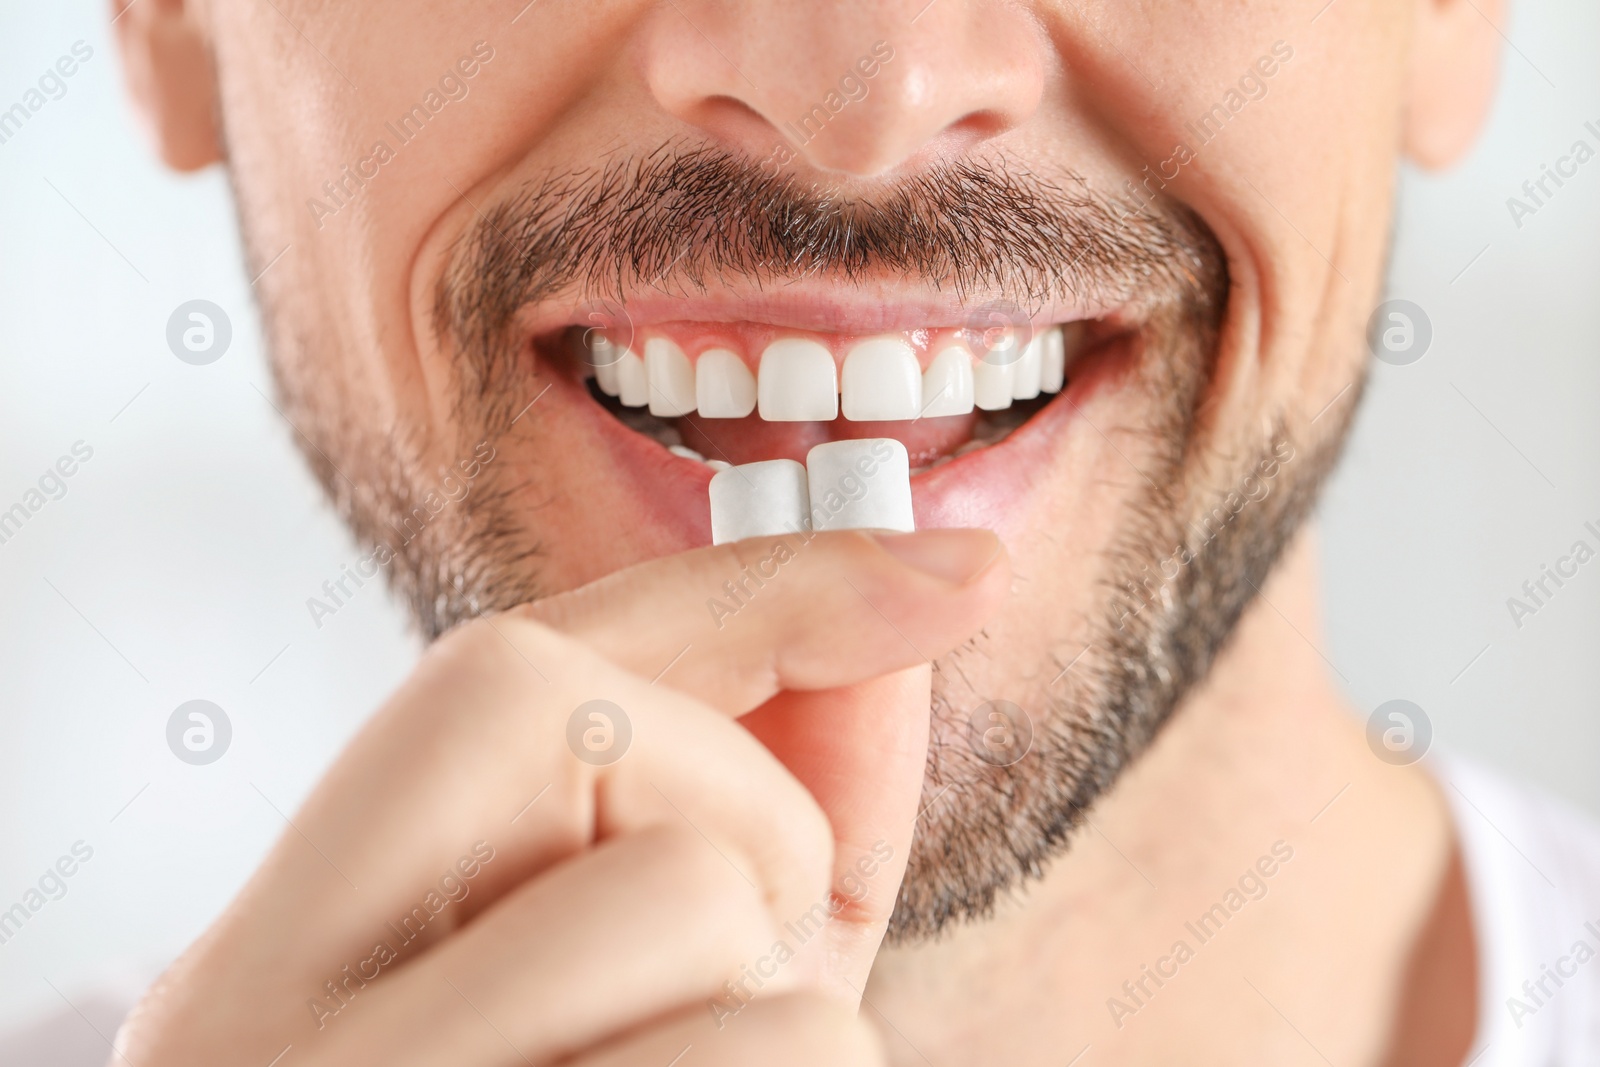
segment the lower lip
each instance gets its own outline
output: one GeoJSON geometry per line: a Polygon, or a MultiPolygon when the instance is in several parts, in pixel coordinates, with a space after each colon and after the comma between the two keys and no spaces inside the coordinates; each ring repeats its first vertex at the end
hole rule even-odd
{"type": "MultiPolygon", "coordinates": [[[[1089,398],[1121,381],[1135,337],[1126,334],[1083,353],[1072,363],[1066,388],[1007,437],[912,477],[913,508],[918,528],[988,528],[1007,540],[1028,524],[1026,504],[1030,492],[1047,474],[1051,457],[1089,398]]],[[[623,425],[589,395],[587,384],[575,375],[562,374],[551,385],[576,418],[591,420],[596,438],[610,450],[614,474],[628,481],[630,496],[644,508],[643,519],[687,549],[711,544],[708,485],[714,472],[703,463],[672,454],[654,440],[623,425]]]]}

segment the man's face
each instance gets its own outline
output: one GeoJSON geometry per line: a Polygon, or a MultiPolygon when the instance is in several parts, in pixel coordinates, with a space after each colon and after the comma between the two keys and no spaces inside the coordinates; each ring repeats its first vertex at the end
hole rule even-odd
{"type": "MultiPolygon", "coordinates": [[[[899,437],[911,451],[918,526],[989,526],[1004,538],[1017,576],[1009,608],[968,647],[936,664],[927,799],[894,933],[910,937],[988,908],[997,891],[1036,871],[1202,672],[1305,510],[1343,435],[1362,372],[1362,330],[1381,276],[1412,10],[1363,0],[1237,4],[930,3],[469,3],[446,0],[327,4],[283,0],[208,8],[227,151],[280,383],[310,463],[433,635],[463,618],[577,586],[640,561],[710,543],[706,463],[667,451],[672,440],[732,464],[803,455],[813,443],[843,437],[899,437]],[[978,361],[1004,325],[1035,332],[1066,323],[1066,389],[991,412],[878,422],[651,416],[591,387],[585,335],[643,352],[650,341],[676,343],[690,361],[722,348],[756,374],[772,341],[815,341],[840,361],[864,338],[897,337],[928,367],[943,348],[963,343],[978,361]],[[1009,767],[984,750],[990,701],[1014,703],[1033,732],[1029,755],[1009,767]]],[[[739,606],[728,590],[705,589],[708,611],[739,606]]]]}

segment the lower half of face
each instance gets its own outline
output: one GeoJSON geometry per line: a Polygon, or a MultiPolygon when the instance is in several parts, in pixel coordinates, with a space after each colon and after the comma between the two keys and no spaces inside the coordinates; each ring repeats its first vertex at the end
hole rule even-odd
{"type": "MultiPolygon", "coordinates": [[[[714,140],[648,123],[599,152],[571,154],[557,135],[471,180],[421,224],[390,286],[408,293],[396,321],[363,307],[359,332],[337,325],[345,295],[321,273],[286,262],[266,278],[276,368],[314,468],[432,637],[467,618],[577,586],[634,563],[712,543],[711,481],[741,477],[744,496],[773,470],[799,471],[804,500],[751,505],[776,527],[826,524],[837,514],[906,512],[917,527],[982,526],[1006,541],[1016,578],[1008,609],[969,644],[936,664],[927,794],[944,798],[921,819],[891,936],[912,939],[989,910],[999,893],[1042,869],[1092,802],[1147,743],[1209,662],[1306,511],[1338,448],[1359,383],[1359,318],[1380,269],[1384,198],[1344,243],[1343,269],[1309,255],[1287,230],[1238,186],[1155,184],[1101,155],[1088,175],[1064,163],[1048,129],[862,184],[775,166],[714,140]],[[910,472],[882,480],[886,440],[910,472]]],[[[236,170],[248,235],[264,260],[275,240],[251,231],[276,194],[236,170]]],[[[1332,218],[1347,174],[1313,175],[1332,218]]],[[[709,590],[707,599],[736,614],[743,591],[709,590]]],[[[1388,157],[1358,167],[1387,180],[1388,157]]]]}
{"type": "MultiPolygon", "coordinates": [[[[1206,225],[1185,209],[1066,199],[1036,187],[1031,230],[1011,218],[1012,242],[974,263],[944,234],[895,233],[896,216],[870,204],[811,228],[817,272],[788,280],[760,277],[779,250],[752,246],[751,225],[808,206],[779,185],[751,212],[749,184],[730,183],[726,159],[698,155],[695,195],[727,216],[728,226],[686,226],[666,247],[647,250],[608,207],[575,227],[575,212],[534,195],[511,200],[461,243],[437,290],[436,318],[453,354],[448,434],[371,436],[359,419],[312,418],[326,433],[317,448],[376,491],[353,492],[338,474],[328,482],[432,636],[473,616],[574,587],[633,563],[711,543],[711,479],[762,475],[756,464],[790,460],[810,468],[809,505],[766,504],[771,530],[826,526],[831,515],[905,488],[905,476],[876,471],[885,439],[904,446],[915,527],[978,526],[997,530],[1008,546],[1017,580],[1006,613],[936,667],[926,797],[941,799],[921,821],[891,938],[912,940],[976,915],[1060,851],[1083,812],[1151,738],[1214,653],[1304,513],[1343,432],[1308,439],[1279,411],[1242,421],[1206,421],[1221,388],[1229,288],[1225,257],[1206,225]],[[1010,282],[982,299],[929,300],[915,307],[860,295],[913,262],[824,262],[831,225],[948,262],[952,274],[990,272],[1010,282]],[[571,285],[570,249],[595,251],[608,233],[620,235],[603,253],[614,270],[627,250],[680,266],[702,255],[763,283],[756,298],[718,278],[679,276],[680,291],[565,292],[541,303],[540,290],[571,285]],[[1075,258],[1093,307],[1075,308],[1064,277],[1031,265],[1075,258]],[[842,445],[850,462],[821,482],[813,448],[842,445]],[[1052,235],[1074,228],[1104,245],[1092,261],[1080,246],[1050,247],[1052,235]],[[538,232],[553,207],[567,230],[538,232]]],[[[732,619],[755,588],[707,589],[707,610],[732,619]]],[[[683,219],[671,201],[656,207],[663,232],[683,219]]]]}

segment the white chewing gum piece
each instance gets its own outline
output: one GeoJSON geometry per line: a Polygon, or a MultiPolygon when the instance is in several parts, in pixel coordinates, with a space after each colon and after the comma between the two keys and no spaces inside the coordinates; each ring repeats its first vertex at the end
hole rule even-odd
{"type": "Polygon", "coordinates": [[[1035,399],[1041,392],[1041,365],[1044,333],[1035,333],[1023,348],[1013,367],[1012,394],[1014,399],[1035,399]]]}
{"type": "Polygon", "coordinates": [[[990,360],[1006,359],[1010,353],[996,350],[987,358],[976,361],[972,367],[974,383],[974,402],[976,407],[983,410],[1002,410],[1010,407],[1013,399],[1014,370],[1017,360],[1013,355],[1008,362],[991,362],[990,360]]]}
{"type": "Polygon", "coordinates": [[[922,375],[915,353],[909,344],[896,336],[865,339],[851,347],[843,363],[840,381],[842,416],[849,421],[891,421],[916,419],[920,413],[922,402],[922,375]]]}
{"type": "Polygon", "coordinates": [[[967,349],[959,345],[954,345],[939,351],[923,376],[923,406],[920,414],[926,417],[952,416],[970,413],[974,405],[973,359],[967,349]]]}
{"type": "Polygon", "coordinates": [[[765,421],[831,421],[838,416],[838,388],[837,371],[831,352],[820,343],[800,338],[788,338],[771,342],[762,353],[757,378],[759,415],[765,421]]]}
{"type": "Polygon", "coordinates": [[[1048,330],[1044,336],[1044,345],[1041,355],[1040,388],[1044,393],[1058,393],[1065,385],[1065,341],[1062,326],[1056,326],[1048,330]]]}
{"type": "Polygon", "coordinates": [[[609,396],[615,397],[619,396],[618,365],[619,348],[597,333],[592,333],[589,340],[590,354],[590,364],[594,371],[596,382],[601,391],[609,396]]]}
{"type": "Polygon", "coordinates": [[[705,418],[745,418],[755,410],[757,399],[756,381],[748,366],[737,354],[725,349],[709,349],[700,355],[695,367],[697,404],[699,414],[705,418]]]}
{"type": "Polygon", "coordinates": [[[830,441],[813,447],[807,454],[806,466],[813,530],[878,529],[905,532],[915,531],[907,450],[899,441],[889,438],[830,441]]]}
{"type": "Polygon", "coordinates": [[[649,401],[649,384],[643,360],[630,350],[624,350],[616,363],[619,389],[618,397],[622,405],[630,407],[646,407],[649,401]]]}
{"type": "Polygon", "coordinates": [[[779,459],[729,467],[715,473],[708,484],[713,545],[749,538],[801,532],[810,528],[806,467],[793,460],[779,459]]]}
{"type": "Polygon", "coordinates": [[[691,414],[697,408],[695,370],[682,349],[674,342],[665,338],[650,338],[645,345],[645,365],[649,386],[649,409],[652,415],[670,418],[691,414]]]}

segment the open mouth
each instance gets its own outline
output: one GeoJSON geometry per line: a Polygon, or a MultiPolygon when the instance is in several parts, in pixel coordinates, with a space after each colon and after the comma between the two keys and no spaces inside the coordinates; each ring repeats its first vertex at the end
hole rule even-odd
{"type": "Polygon", "coordinates": [[[1004,439],[1065,387],[1066,368],[1086,345],[1089,332],[1085,322],[991,329],[918,329],[861,337],[780,330],[769,326],[669,322],[634,330],[629,338],[613,338],[607,331],[570,329],[565,339],[571,353],[586,372],[597,400],[628,427],[653,439],[678,456],[705,463],[711,469],[781,458],[799,460],[814,446],[827,441],[890,437],[905,445],[914,475],[1004,439]]]}
{"type": "Polygon", "coordinates": [[[664,318],[618,329],[562,325],[535,336],[535,347],[567,369],[567,377],[610,429],[601,431],[657,498],[690,496],[694,527],[706,529],[708,484],[719,471],[786,460],[793,468],[824,444],[845,466],[887,438],[903,447],[910,479],[909,502],[917,526],[964,525],[1006,526],[1049,453],[1049,427],[1065,425],[1068,413],[1081,401],[1080,378],[1104,377],[1090,371],[1135,331],[1112,314],[1097,318],[1037,323],[1025,321],[993,327],[933,326],[863,333],[805,330],[751,321],[698,321],[664,318]],[[675,483],[687,493],[666,492],[675,483]]]}

